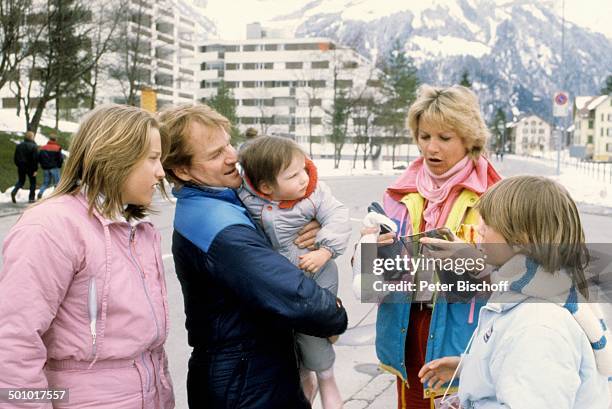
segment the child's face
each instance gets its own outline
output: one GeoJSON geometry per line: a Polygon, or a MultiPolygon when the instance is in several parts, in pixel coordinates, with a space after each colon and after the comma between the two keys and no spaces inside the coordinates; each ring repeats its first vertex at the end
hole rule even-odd
{"type": "Polygon", "coordinates": [[[477,229],[479,246],[486,257],[486,262],[497,267],[502,265],[515,255],[515,252],[500,233],[486,224],[482,218],[481,218],[477,229]]]}
{"type": "Polygon", "coordinates": [[[276,186],[269,186],[268,189],[271,193],[266,193],[274,200],[294,200],[302,198],[305,194],[309,183],[309,177],[305,169],[305,156],[300,154],[295,154],[289,166],[278,174],[276,180],[276,186]]]}

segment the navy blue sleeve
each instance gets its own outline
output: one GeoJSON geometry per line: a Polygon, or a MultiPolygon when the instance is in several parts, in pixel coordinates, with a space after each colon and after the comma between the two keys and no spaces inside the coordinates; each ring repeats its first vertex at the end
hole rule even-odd
{"type": "Polygon", "coordinates": [[[327,337],[343,333],[347,327],[348,322],[345,308],[337,306],[336,297],[330,292],[320,287],[284,257],[272,249],[254,229],[243,225],[231,225],[218,233],[211,244],[207,255],[208,269],[212,276],[234,291],[248,305],[252,305],[254,309],[262,309],[275,315],[288,326],[302,333],[320,337],[327,337]]]}

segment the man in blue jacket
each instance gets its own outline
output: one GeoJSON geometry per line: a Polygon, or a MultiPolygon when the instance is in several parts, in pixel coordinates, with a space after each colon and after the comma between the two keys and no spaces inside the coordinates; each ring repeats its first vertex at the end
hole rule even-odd
{"type": "Polygon", "coordinates": [[[242,180],[236,168],[237,155],[230,143],[228,120],[205,105],[188,105],[166,109],[161,115],[162,124],[161,131],[171,139],[170,151],[164,161],[165,172],[175,185],[173,192],[177,198],[172,249],[177,274],[183,290],[189,344],[193,347],[187,382],[188,400],[190,408],[255,408],[276,409],[311,408],[301,389],[293,338],[294,331],[325,338],[344,332],[347,326],[346,312],[337,298],[328,291],[321,288],[288,260],[275,251],[260,227],[252,220],[234,190],[240,187],[242,180]]]}

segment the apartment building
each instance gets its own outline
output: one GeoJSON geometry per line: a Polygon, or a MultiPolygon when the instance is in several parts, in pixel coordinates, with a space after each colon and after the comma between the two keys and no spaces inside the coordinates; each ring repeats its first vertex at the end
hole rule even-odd
{"type": "Polygon", "coordinates": [[[552,126],[537,115],[527,115],[519,119],[508,126],[510,130],[514,153],[518,155],[539,155],[556,149],[554,138],[552,136],[552,126]]]}
{"type": "MultiPolygon", "coordinates": [[[[140,102],[141,89],[146,88],[155,91],[158,109],[167,105],[196,101],[196,94],[194,90],[197,66],[195,45],[209,32],[214,31],[214,26],[206,27],[207,21],[192,4],[184,0],[128,0],[126,14],[117,28],[112,38],[117,51],[103,55],[100,66],[96,96],[96,103],[112,102],[119,103],[127,103],[130,79],[134,79],[135,98],[132,102],[137,106],[140,102]],[[135,57],[137,62],[135,69],[128,73],[132,64],[135,57]]],[[[62,100],[60,116],[77,120],[90,104],[86,100],[62,100]]],[[[1,108],[16,109],[19,103],[10,83],[0,90],[1,108]]],[[[32,83],[32,104],[36,103],[39,83],[35,79],[32,83]]],[[[55,105],[58,101],[54,100],[45,105],[51,116],[55,113],[55,105]]],[[[21,67],[23,73],[22,78],[26,78],[31,63],[28,59],[21,67]]]]}
{"type": "MultiPolygon", "coordinates": [[[[217,88],[222,80],[230,88],[237,105],[238,127],[243,131],[249,127],[255,127],[263,134],[288,136],[299,142],[307,142],[312,134],[314,141],[325,142],[325,137],[329,132],[334,95],[342,94],[345,98],[377,98],[380,72],[374,68],[372,63],[352,49],[340,46],[327,38],[288,38],[270,37],[259,23],[247,25],[247,39],[232,41],[207,41],[201,44],[198,51],[199,68],[197,78],[199,86],[197,99],[208,99],[217,93],[217,88]]],[[[357,115],[349,120],[347,133],[350,138],[367,118],[357,115]]]]}
{"type": "MultiPolygon", "coordinates": [[[[195,43],[201,39],[204,28],[194,16],[198,14],[193,6],[183,0],[129,0],[129,21],[127,21],[127,32],[132,44],[138,39],[138,88],[149,88],[155,91],[157,98],[157,109],[169,105],[197,101],[194,90],[197,64],[195,43]]],[[[106,82],[110,85],[102,91],[101,99],[105,102],[126,103],[125,80],[109,77],[106,82]]],[[[117,61],[126,56],[111,53],[106,59],[117,61]]],[[[133,50],[129,50],[131,57],[135,54],[133,50]]]]}
{"type": "Polygon", "coordinates": [[[612,96],[608,95],[602,95],[600,96],[580,96],[576,97],[573,109],[574,145],[586,146],[586,152],[587,158],[600,161],[608,161],[612,160],[612,96]]]}

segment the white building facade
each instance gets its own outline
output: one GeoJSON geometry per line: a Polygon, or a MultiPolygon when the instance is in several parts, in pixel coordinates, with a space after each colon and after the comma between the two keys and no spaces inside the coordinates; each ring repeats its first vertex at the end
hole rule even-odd
{"type": "MultiPolygon", "coordinates": [[[[195,58],[196,54],[196,42],[201,41],[203,29],[201,21],[193,18],[194,6],[182,0],[128,0],[127,4],[119,0],[110,0],[109,7],[124,5],[127,16],[123,16],[110,39],[118,44],[125,43],[125,50],[107,53],[102,56],[95,99],[97,103],[113,102],[118,103],[126,103],[129,86],[128,81],[126,58],[132,59],[135,54],[131,46],[137,35],[139,40],[137,69],[139,73],[135,84],[136,94],[136,102],[138,106],[142,87],[156,90],[158,108],[168,105],[196,101],[195,83],[197,63],[195,58]]],[[[15,85],[7,84],[0,92],[1,108],[16,109],[19,102],[15,95],[15,85]]],[[[89,102],[83,101],[71,101],[62,116],[73,116],[76,121],[89,106],[89,102]]],[[[31,68],[31,60],[25,60],[20,68],[22,89],[28,88],[28,72],[31,68]]],[[[56,100],[52,100],[46,106],[49,115],[54,115],[56,100]]],[[[38,81],[34,80],[32,84],[32,96],[40,94],[38,81]]],[[[91,3],[92,10],[96,10],[96,3],[91,3]]]]}
{"type": "Polygon", "coordinates": [[[545,153],[555,149],[554,139],[552,137],[552,126],[547,122],[541,118],[535,115],[528,115],[516,121],[509,126],[513,143],[513,149],[515,154],[520,155],[537,155],[545,153]]]}
{"type": "Polygon", "coordinates": [[[574,145],[586,146],[586,155],[588,159],[592,159],[598,161],[612,161],[612,96],[608,95],[602,95],[600,96],[580,96],[575,98],[574,105],[573,121],[574,129],[574,145]]]}
{"type": "MultiPolygon", "coordinates": [[[[367,59],[351,49],[341,47],[327,38],[267,38],[258,23],[247,26],[247,39],[234,41],[207,41],[199,47],[197,58],[200,64],[198,72],[198,99],[208,99],[215,95],[221,80],[230,89],[237,104],[238,127],[242,131],[249,127],[255,127],[261,134],[287,136],[299,142],[307,142],[312,134],[313,140],[324,142],[329,133],[334,93],[349,98],[376,98],[380,74],[367,59]]],[[[355,133],[354,129],[364,120],[353,113],[348,124],[348,137],[355,133]]]]}

